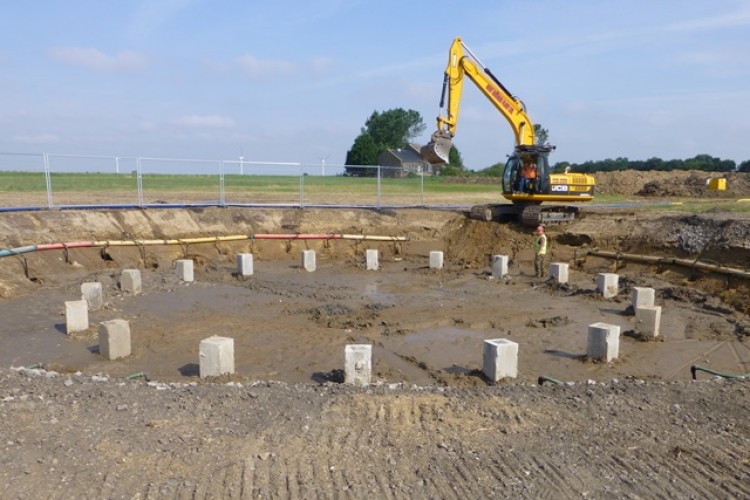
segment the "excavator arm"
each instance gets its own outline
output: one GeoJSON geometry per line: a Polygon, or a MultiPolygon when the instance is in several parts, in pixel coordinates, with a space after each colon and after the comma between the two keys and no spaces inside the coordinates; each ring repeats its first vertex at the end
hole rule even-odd
{"type": "Polygon", "coordinates": [[[469,78],[509,123],[515,135],[516,145],[529,146],[535,143],[534,126],[527,114],[523,103],[511,94],[503,84],[479,60],[462,41],[461,37],[456,37],[450,47],[448,64],[445,71],[440,108],[440,114],[437,119],[437,131],[433,134],[430,142],[421,149],[422,156],[431,163],[437,165],[447,163],[453,137],[455,136],[465,75],[469,78]],[[445,104],[446,92],[448,104],[446,109],[445,104]]]}

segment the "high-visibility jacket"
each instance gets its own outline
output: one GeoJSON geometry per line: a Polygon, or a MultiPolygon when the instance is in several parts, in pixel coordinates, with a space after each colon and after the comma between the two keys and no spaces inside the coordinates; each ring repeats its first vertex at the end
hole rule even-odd
{"type": "Polygon", "coordinates": [[[536,237],[534,241],[534,247],[535,255],[545,255],[547,251],[547,238],[545,234],[541,234],[536,237]]]}
{"type": "Polygon", "coordinates": [[[530,164],[525,164],[521,169],[521,176],[525,178],[531,179],[535,179],[537,176],[536,167],[530,164]]]}

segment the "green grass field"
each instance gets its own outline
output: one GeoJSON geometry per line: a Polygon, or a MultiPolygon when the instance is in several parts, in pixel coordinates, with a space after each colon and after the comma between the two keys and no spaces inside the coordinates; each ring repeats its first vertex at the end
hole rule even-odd
{"type": "MultiPolygon", "coordinates": [[[[486,203],[500,203],[504,201],[500,192],[500,179],[495,183],[462,183],[438,177],[417,178],[382,178],[379,185],[377,179],[334,176],[301,176],[225,175],[224,190],[227,201],[270,203],[276,202],[293,203],[300,199],[301,189],[306,203],[338,204],[343,203],[374,204],[378,193],[383,204],[396,203],[439,205],[468,205],[486,203]]],[[[134,173],[121,174],[107,173],[54,173],[49,175],[55,204],[94,204],[109,200],[123,199],[131,202],[136,198],[138,180],[134,173]]],[[[189,202],[197,200],[219,200],[220,178],[216,175],[176,175],[148,174],[141,177],[146,204],[167,198],[170,202],[189,202]]],[[[675,199],[669,204],[658,204],[662,200],[628,197],[620,195],[600,195],[595,197],[595,205],[633,203],[647,205],[658,210],[698,213],[714,211],[750,212],[750,203],[740,203],[726,199],[675,199]]],[[[47,195],[44,173],[0,171],[0,193],[5,200],[0,205],[11,206],[25,206],[24,200],[47,195]]]]}
{"type": "MultiPolygon", "coordinates": [[[[136,174],[81,173],[52,173],[50,177],[53,191],[129,191],[137,188],[136,174]]],[[[225,175],[225,189],[256,190],[274,192],[298,192],[300,187],[300,176],[225,175]]],[[[204,190],[220,185],[220,177],[215,175],[173,175],[149,174],[142,176],[142,184],[150,188],[174,192],[204,190]]],[[[332,192],[348,192],[362,188],[369,191],[377,187],[377,179],[370,178],[303,176],[302,181],[305,187],[332,192]]],[[[0,192],[33,192],[45,189],[45,179],[43,173],[15,172],[0,172],[0,192]]],[[[447,182],[440,178],[424,178],[424,191],[440,193],[470,193],[497,192],[499,188],[499,179],[497,185],[483,184],[463,184],[447,182]]],[[[383,178],[380,185],[392,190],[412,191],[421,188],[421,178],[383,178]]]]}

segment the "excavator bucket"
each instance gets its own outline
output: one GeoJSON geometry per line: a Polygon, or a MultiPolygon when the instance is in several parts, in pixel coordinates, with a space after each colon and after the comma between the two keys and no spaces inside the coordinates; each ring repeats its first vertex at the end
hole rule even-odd
{"type": "Polygon", "coordinates": [[[450,134],[446,131],[437,130],[431,137],[431,141],[420,149],[420,153],[424,160],[434,165],[441,165],[449,163],[449,154],[452,144],[452,140],[450,134]]]}

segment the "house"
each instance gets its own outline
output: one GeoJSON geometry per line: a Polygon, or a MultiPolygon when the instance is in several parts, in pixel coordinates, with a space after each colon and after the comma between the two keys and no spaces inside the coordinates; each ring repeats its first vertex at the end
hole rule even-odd
{"type": "Polygon", "coordinates": [[[420,145],[410,144],[403,149],[381,151],[377,157],[377,162],[381,167],[381,177],[406,177],[411,174],[416,175],[435,175],[440,172],[432,165],[420,156],[420,145]]]}

